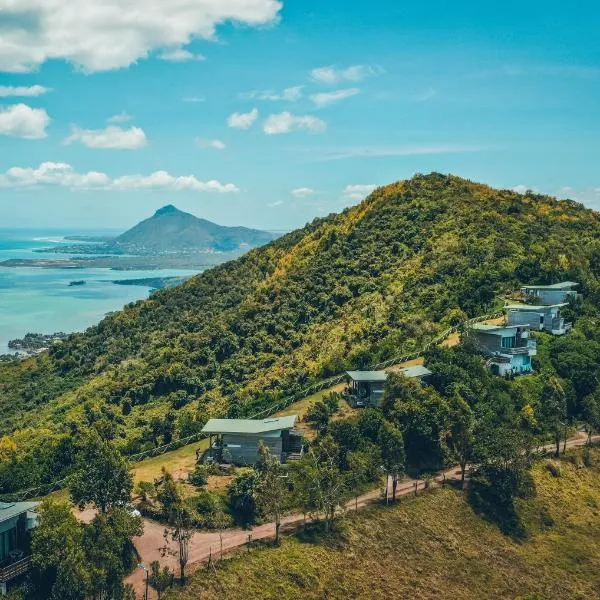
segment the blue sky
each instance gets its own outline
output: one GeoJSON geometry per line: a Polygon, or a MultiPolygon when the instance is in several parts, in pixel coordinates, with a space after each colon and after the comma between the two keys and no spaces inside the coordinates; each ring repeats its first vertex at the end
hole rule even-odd
{"type": "Polygon", "coordinates": [[[484,3],[432,0],[426,3],[320,0],[115,0],[77,2],[22,0],[17,3],[0,0],[0,133],[0,227],[37,227],[126,228],[167,203],[220,223],[287,229],[359,201],[373,186],[431,171],[450,172],[499,187],[531,188],[600,208],[600,175],[597,168],[600,144],[600,39],[597,30],[600,9],[591,2],[577,2],[577,8],[555,1],[484,3]]]}

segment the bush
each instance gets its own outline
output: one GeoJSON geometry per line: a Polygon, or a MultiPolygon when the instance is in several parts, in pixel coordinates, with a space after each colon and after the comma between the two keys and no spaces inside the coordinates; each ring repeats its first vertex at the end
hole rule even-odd
{"type": "Polygon", "coordinates": [[[189,473],[188,479],[191,484],[199,488],[205,486],[208,482],[208,478],[211,473],[211,469],[209,466],[201,464],[196,464],[194,471],[190,475],[189,473]]]}

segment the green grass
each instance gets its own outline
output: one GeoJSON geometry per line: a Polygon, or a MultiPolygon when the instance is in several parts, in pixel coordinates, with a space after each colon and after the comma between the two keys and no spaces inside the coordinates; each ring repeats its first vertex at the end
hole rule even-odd
{"type": "MultiPolygon", "coordinates": [[[[554,478],[542,462],[533,470],[538,491],[537,498],[519,503],[519,512],[529,535],[522,543],[503,536],[496,527],[475,514],[459,492],[449,489],[432,491],[388,509],[374,506],[346,518],[338,539],[316,543],[306,542],[295,536],[285,539],[281,547],[255,550],[249,554],[241,553],[226,561],[215,571],[201,569],[187,587],[170,593],[169,600],[226,599],[371,599],[412,598],[427,599],[450,598],[458,600],[512,598],[553,600],[598,598],[600,587],[600,467],[583,468],[565,460],[561,462],[562,477],[554,478]]],[[[600,464],[600,451],[594,451],[595,458],[600,464]]]]}

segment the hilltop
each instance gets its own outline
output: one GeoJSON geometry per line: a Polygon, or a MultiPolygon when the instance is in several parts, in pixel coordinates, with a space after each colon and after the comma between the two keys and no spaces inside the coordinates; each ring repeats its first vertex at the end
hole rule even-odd
{"type": "Polygon", "coordinates": [[[22,481],[12,477],[9,485],[21,486],[55,477],[68,465],[72,433],[99,422],[126,453],[134,453],[198,431],[210,416],[249,415],[319,379],[352,367],[365,366],[418,349],[450,324],[500,307],[499,296],[524,282],[580,281],[586,297],[597,303],[600,296],[600,215],[578,204],[532,193],[521,195],[509,190],[497,190],[453,176],[431,174],[381,187],[360,204],[315,221],[241,257],[207,271],[176,288],[159,291],[148,300],[131,304],[82,334],[73,335],[46,354],[17,364],[0,365],[0,435],[11,435],[23,460],[22,481]],[[25,466],[38,463],[39,471],[25,466]]]}
{"type": "Polygon", "coordinates": [[[561,461],[561,477],[553,477],[544,462],[533,469],[537,498],[519,502],[519,513],[527,528],[527,539],[518,542],[501,534],[496,527],[475,514],[462,495],[450,489],[438,490],[407,500],[392,508],[372,507],[346,517],[339,536],[312,542],[301,534],[284,540],[282,547],[242,552],[213,570],[200,569],[186,589],[171,591],[167,596],[171,600],[241,600],[246,598],[287,600],[328,598],[332,600],[401,598],[473,600],[508,598],[547,600],[570,598],[586,599],[597,598],[600,585],[600,528],[598,518],[600,475],[599,467],[582,468],[581,459],[561,461]]]}
{"type": "Polygon", "coordinates": [[[224,227],[179,210],[174,205],[168,205],[156,211],[153,216],[143,221],[119,236],[108,244],[109,248],[131,254],[187,253],[211,250],[230,252],[244,247],[249,248],[259,246],[272,240],[276,236],[267,232],[241,227],[224,227]]]}
{"type": "Polygon", "coordinates": [[[138,256],[182,255],[212,252],[237,252],[260,246],[273,240],[277,236],[268,232],[242,227],[230,227],[222,226],[182,211],[170,204],[159,209],[150,217],[113,239],[97,238],[80,238],[74,237],[72,241],[84,241],[88,243],[48,249],[43,251],[70,254],[131,255],[138,256]],[[100,243],[89,243],[91,241],[100,243]]]}

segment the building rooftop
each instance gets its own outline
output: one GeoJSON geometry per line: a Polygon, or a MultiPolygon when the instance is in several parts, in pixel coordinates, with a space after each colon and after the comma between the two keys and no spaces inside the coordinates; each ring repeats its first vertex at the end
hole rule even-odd
{"type": "Polygon", "coordinates": [[[39,502],[20,502],[10,503],[0,502],[0,523],[1,523],[19,515],[35,509],[39,504],[39,502]]]}
{"type": "Polygon", "coordinates": [[[556,308],[561,308],[569,305],[566,303],[562,303],[551,305],[533,305],[518,303],[507,305],[504,308],[507,310],[537,311],[545,311],[549,309],[556,308]]]}
{"type": "Polygon", "coordinates": [[[354,381],[361,382],[382,382],[387,380],[388,374],[384,371],[347,371],[347,375],[354,381]]]}
{"type": "Polygon", "coordinates": [[[422,365],[416,365],[404,368],[403,368],[398,371],[407,377],[416,378],[424,377],[432,375],[432,371],[431,371],[422,365]]]}
{"type": "Polygon", "coordinates": [[[521,287],[524,289],[534,289],[534,290],[538,289],[543,290],[543,289],[556,290],[570,290],[571,288],[579,286],[579,283],[575,282],[571,282],[567,281],[568,282],[563,282],[554,284],[546,285],[526,285],[521,287]]]}
{"type": "Polygon", "coordinates": [[[202,433],[213,434],[232,434],[243,433],[255,435],[287,429],[292,429],[296,423],[298,418],[296,414],[291,416],[274,417],[262,420],[246,419],[210,419],[202,430],[202,433]]]}
{"type": "Polygon", "coordinates": [[[512,336],[518,328],[523,328],[523,325],[493,325],[480,323],[476,323],[471,326],[473,330],[486,332],[495,335],[508,335],[512,336]]]}

